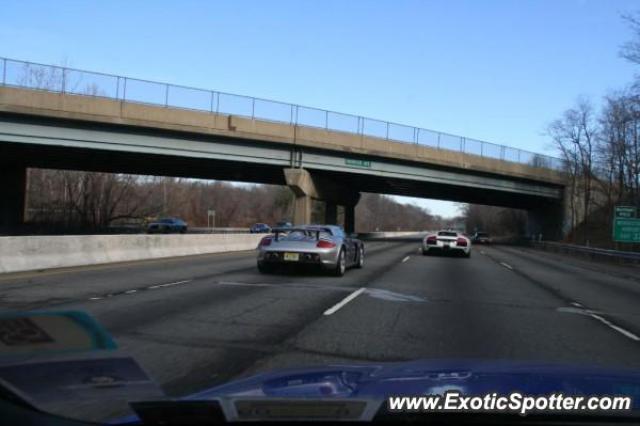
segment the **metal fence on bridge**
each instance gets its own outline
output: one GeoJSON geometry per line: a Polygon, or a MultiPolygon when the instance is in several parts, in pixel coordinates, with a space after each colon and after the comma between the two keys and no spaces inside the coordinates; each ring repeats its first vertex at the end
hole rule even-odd
{"type": "Polygon", "coordinates": [[[536,167],[561,170],[564,164],[561,159],[516,148],[426,129],[349,114],[258,98],[190,87],[63,67],[16,60],[1,57],[2,85],[68,94],[101,97],[123,101],[238,116],[299,126],[305,126],[378,138],[395,142],[409,143],[529,165],[536,167]]]}

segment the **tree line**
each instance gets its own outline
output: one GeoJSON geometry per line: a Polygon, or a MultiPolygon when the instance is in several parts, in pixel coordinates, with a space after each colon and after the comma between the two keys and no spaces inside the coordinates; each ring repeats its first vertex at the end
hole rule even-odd
{"type": "MultiPolygon", "coordinates": [[[[204,227],[211,224],[207,211],[215,210],[215,227],[247,227],[260,222],[272,225],[279,221],[292,221],[295,196],[286,186],[237,184],[226,182],[178,178],[46,169],[29,169],[27,192],[26,222],[33,233],[93,233],[116,232],[125,228],[139,231],[150,221],[163,217],[178,217],[186,221],[193,227],[204,227]]],[[[442,218],[431,214],[426,209],[411,205],[404,205],[387,196],[364,193],[356,209],[356,229],[361,232],[381,230],[420,230],[438,228],[442,223],[442,218]]],[[[324,203],[315,202],[313,212],[313,222],[322,223],[324,219],[324,203]]],[[[343,217],[343,212],[339,211],[339,222],[343,217]]]]}
{"type": "MultiPolygon", "coordinates": [[[[612,247],[611,226],[615,206],[620,205],[640,206],[640,78],[636,77],[627,86],[605,95],[600,106],[596,107],[590,99],[579,97],[574,106],[568,109],[548,126],[548,134],[564,161],[564,168],[568,183],[566,195],[570,230],[567,239],[572,242],[612,247]]],[[[640,66],[640,15],[624,15],[633,32],[633,39],[621,48],[621,57],[640,66]]]]}
{"type": "MultiPolygon", "coordinates": [[[[547,126],[546,133],[563,161],[563,170],[567,178],[565,197],[567,221],[565,225],[567,242],[613,248],[637,248],[632,246],[621,247],[613,242],[611,229],[615,205],[629,205],[640,207],[640,75],[624,87],[604,96],[601,103],[597,105],[594,101],[580,95],[573,105],[547,126]]],[[[526,214],[522,211],[486,206],[465,206],[462,210],[468,229],[478,227],[488,231],[497,230],[505,234],[522,235],[526,233],[526,214]]],[[[640,13],[622,16],[632,29],[633,38],[621,48],[620,55],[632,63],[640,66],[640,13]]]]}

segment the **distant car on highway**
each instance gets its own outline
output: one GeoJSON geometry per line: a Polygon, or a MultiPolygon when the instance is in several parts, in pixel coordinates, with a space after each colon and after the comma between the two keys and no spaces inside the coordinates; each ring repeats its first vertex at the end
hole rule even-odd
{"type": "Polygon", "coordinates": [[[489,234],[485,232],[476,232],[472,237],[472,239],[473,243],[480,244],[491,244],[492,240],[489,234]]]}
{"type": "Polygon", "coordinates": [[[456,231],[448,230],[442,230],[435,233],[429,234],[423,239],[422,248],[423,255],[429,255],[435,253],[445,253],[460,254],[468,258],[471,254],[471,240],[463,234],[456,231]]]}
{"type": "Polygon", "coordinates": [[[164,218],[157,221],[149,223],[147,227],[147,233],[187,233],[188,226],[186,222],[178,218],[164,218]]]}
{"type": "Polygon", "coordinates": [[[290,222],[286,221],[280,221],[276,223],[275,228],[286,228],[291,227],[294,225],[290,222]]]}
{"type": "Polygon", "coordinates": [[[250,227],[250,233],[270,233],[272,228],[268,225],[264,223],[256,223],[250,227]]]}
{"type": "Polygon", "coordinates": [[[282,265],[302,265],[312,267],[319,267],[329,271],[336,276],[342,276],[349,267],[363,268],[365,252],[363,242],[355,237],[346,235],[341,227],[332,225],[306,225],[273,229],[273,235],[266,236],[259,242],[257,261],[258,270],[263,273],[272,271],[275,266],[282,265]]]}

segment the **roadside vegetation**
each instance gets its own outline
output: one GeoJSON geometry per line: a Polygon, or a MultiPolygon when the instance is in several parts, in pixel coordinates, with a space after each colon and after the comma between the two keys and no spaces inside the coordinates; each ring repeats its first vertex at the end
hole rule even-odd
{"type": "MultiPolygon", "coordinates": [[[[77,233],[138,232],[143,229],[146,223],[161,217],[179,217],[188,222],[190,227],[205,227],[213,224],[213,218],[208,218],[208,210],[215,210],[215,227],[248,227],[254,223],[262,222],[272,225],[281,220],[290,220],[293,216],[293,195],[289,188],[283,186],[238,184],[216,181],[89,172],[41,169],[29,169],[27,196],[27,225],[31,233],[77,233]]],[[[356,209],[357,230],[363,232],[380,230],[391,231],[435,229],[441,225],[442,219],[417,206],[400,204],[390,197],[364,193],[356,209]]],[[[324,220],[324,203],[314,203],[313,221],[319,223],[324,220]]],[[[338,221],[342,220],[343,212],[339,208],[338,221]]]]}
{"type": "MultiPolygon", "coordinates": [[[[635,79],[619,89],[607,94],[598,102],[579,95],[575,104],[566,110],[560,117],[549,124],[546,132],[555,149],[564,161],[564,168],[567,178],[566,207],[567,211],[565,227],[568,231],[565,240],[570,243],[628,250],[640,250],[639,245],[613,243],[611,228],[615,205],[626,205],[640,207],[640,73],[635,79]]],[[[526,212],[487,206],[466,206],[461,209],[468,229],[478,228],[494,233],[518,235],[525,235],[526,212]]],[[[640,13],[623,16],[633,31],[633,39],[621,47],[620,56],[634,64],[640,65],[640,13]]]]}

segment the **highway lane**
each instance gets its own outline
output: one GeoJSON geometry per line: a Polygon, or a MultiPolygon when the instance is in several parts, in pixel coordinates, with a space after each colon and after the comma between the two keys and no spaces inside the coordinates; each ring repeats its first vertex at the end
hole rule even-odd
{"type": "Polygon", "coordinates": [[[348,271],[343,278],[297,272],[263,275],[256,272],[254,252],[223,254],[36,273],[0,276],[0,310],[31,309],[81,309],[95,316],[114,336],[123,349],[135,357],[170,395],[181,395],[240,376],[270,369],[331,362],[394,361],[422,358],[469,358],[526,360],[607,365],[640,369],[640,343],[634,337],[640,336],[640,284],[633,270],[591,264],[566,257],[513,247],[475,247],[471,259],[419,255],[417,241],[368,242],[365,269],[348,271]]]}

